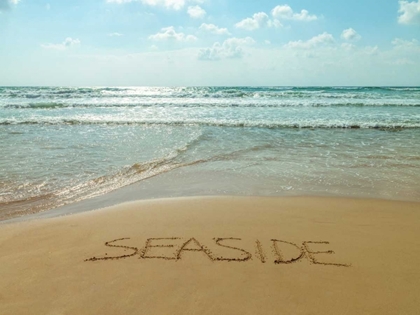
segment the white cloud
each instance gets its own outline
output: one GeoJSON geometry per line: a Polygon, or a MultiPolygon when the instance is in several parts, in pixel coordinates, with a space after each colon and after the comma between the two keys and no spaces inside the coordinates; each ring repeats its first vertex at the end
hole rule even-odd
{"type": "Polygon", "coordinates": [[[399,1],[399,3],[400,7],[398,12],[401,14],[398,19],[398,22],[402,24],[420,24],[420,0],[411,2],[405,1],[399,1]]]}
{"type": "Polygon", "coordinates": [[[286,48],[290,48],[295,49],[293,48],[304,49],[309,49],[321,46],[332,44],[334,43],[334,39],[332,35],[325,32],[312,38],[306,41],[298,40],[300,41],[292,41],[285,45],[286,48]]]}
{"type": "Polygon", "coordinates": [[[373,55],[371,56],[379,55],[380,51],[378,46],[367,46],[361,49],[361,51],[366,55],[373,55]]]}
{"type": "Polygon", "coordinates": [[[116,32],[112,32],[114,33],[109,33],[108,36],[111,37],[118,37],[125,36],[123,34],[116,32]]]}
{"type": "Polygon", "coordinates": [[[230,34],[227,28],[220,28],[217,26],[213,24],[202,23],[200,27],[198,28],[201,30],[203,30],[210,33],[218,35],[230,35],[230,34]]]}
{"type": "MultiPolygon", "coordinates": [[[[126,54],[122,51],[113,51],[110,55],[105,52],[73,55],[69,58],[60,54],[55,58],[64,58],[52,65],[48,55],[38,60],[36,64],[28,60],[21,61],[20,68],[33,71],[14,71],[17,64],[9,61],[1,63],[0,67],[8,76],[0,76],[0,85],[16,84],[47,85],[147,85],[167,86],[212,85],[339,85],[420,85],[420,53],[416,50],[404,50],[416,44],[413,36],[395,41],[396,45],[390,48],[366,47],[360,45],[356,47],[348,46],[341,48],[342,41],[339,37],[334,45],[307,50],[295,50],[277,46],[271,47],[264,44],[264,38],[260,38],[257,45],[249,46],[245,45],[236,54],[226,53],[226,56],[244,57],[240,59],[225,59],[223,54],[201,52],[201,59],[222,59],[215,62],[197,60],[199,48],[185,48],[169,51],[163,48],[165,42],[150,42],[148,48],[152,45],[163,46],[155,52],[151,48],[143,52],[126,54]],[[30,76],[41,68],[48,75],[40,76],[30,76]]],[[[65,55],[71,51],[63,51],[65,55]]],[[[223,46],[221,40],[219,46],[223,46]]]]}
{"type": "Polygon", "coordinates": [[[67,37],[62,43],[58,44],[51,44],[53,43],[45,44],[40,45],[44,48],[48,49],[61,50],[65,50],[71,47],[80,45],[81,43],[82,42],[78,39],[72,39],[71,37],[67,37]]]}
{"type": "Polygon", "coordinates": [[[186,2],[185,0],[142,0],[143,3],[146,4],[153,6],[159,5],[163,6],[162,5],[169,9],[178,10],[182,9],[185,6],[186,2]]]}
{"type": "Polygon", "coordinates": [[[290,20],[305,21],[313,21],[318,19],[319,18],[315,15],[309,15],[309,13],[307,10],[303,10],[302,9],[300,13],[294,13],[293,9],[288,5],[277,5],[271,12],[273,16],[274,17],[278,19],[290,20]]]}
{"type": "Polygon", "coordinates": [[[162,28],[160,33],[159,31],[157,34],[151,35],[149,37],[150,40],[159,41],[175,40],[176,41],[194,41],[198,38],[192,35],[186,35],[180,31],[178,34],[173,26],[168,26],[170,27],[162,28]]]}
{"type": "Polygon", "coordinates": [[[105,2],[110,3],[114,3],[121,4],[135,2],[140,2],[146,5],[153,6],[162,6],[168,9],[179,10],[183,8],[187,3],[201,3],[204,1],[200,0],[108,0],[105,2]]]}
{"type": "Polygon", "coordinates": [[[346,50],[351,50],[356,48],[356,46],[350,43],[343,43],[341,44],[341,48],[342,48],[346,50]]]}
{"type": "Polygon", "coordinates": [[[287,19],[293,16],[293,11],[291,7],[287,5],[279,5],[274,8],[273,8],[271,12],[274,17],[280,18],[287,19]]]}
{"type": "Polygon", "coordinates": [[[400,51],[408,51],[418,53],[420,54],[420,43],[418,40],[414,39],[410,40],[412,41],[405,40],[398,38],[397,38],[392,41],[394,48],[400,51]]]}
{"type": "Polygon", "coordinates": [[[247,18],[235,24],[236,28],[241,28],[247,30],[253,30],[257,29],[266,25],[269,20],[269,18],[267,14],[263,12],[258,12],[260,13],[255,13],[252,18],[247,18]]]}
{"type": "Polygon", "coordinates": [[[255,42],[250,36],[245,38],[232,38],[225,40],[221,45],[218,41],[210,48],[200,50],[198,56],[198,60],[217,60],[231,58],[241,58],[245,55],[244,47],[253,45],[255,42]]]}
{"type": "Polygon", "coordinates": [[[258,22],[251,18],[247,18],[235,24],[235,27],[248,30],[254,30],[259,28],[258,22]]]}
{"type": "Polygon", "coordinates": [[[120,4],[133,2],[135,0],[108,0],[105,2],[110,3],[115,3],[120,4]]]}
{"type": "Polygon", "coordinates": [[[272,21],[267,14],[263,12],[258,12],[260,13],[255,13],[252,18],[247,18],[235,24],[236,29],[237,28],[244,29],[250,31],[258,29],[266,26],[269,27],[280,27],[282,26],[280,22],[276,20],[272,21]]]}
{"type": "Polygon", "coordinates": [[[196,6],[192,6],[188,7],[187,13],[188,13],[191,18],[199,19],[204,18],[205,14],[206,16],[206,11],[199,6],[197,4],[196,6]]]}
{"type": "Polygon", "coordinates": [[[283,26],[279,20],[275,19],[271,20],[269,20],[268,25],[270,27],[279,28],[283,27],[283,26]]]}
{"type": "Polygon", "coordinates": [[[319,18],[315,15],[310,15],[307,10],[303,10],[299,13],[294,13],[293,9],[288,5],[279,5],[272,9],[271,13],[274,18],[275,19],[271,19],[266,13],[262,12],[256,13],[251,17],[243,20],[235,24],[235,27],[238,28],[247,30],[252,31],[266,26],[271,27],[279,28],[283,26],[280,21],[281,20],[309,21],[313,21],[319,18]]]}
{"type": "Polygon", "coordinates": [[[354,29],[350,28],[345,30],[344,30],[341,35],[342,38],[348,41],[357,41],[361,39],[361,37],[354,29]]]}
{"type": "Polygon", "coordinates": [[[419,41],[415,39],[410,40],[412,41],[404,40],[399,38],[395,38],[392,42],[392,43],[394,46],[405,47],[419,47],[419,41]]]}
{"type": "Polygon", "coordinates": [[[21,1],[19,0],[0,0],[0,12],[5,11],[7,11],[11,9],[11,5],[16,5],[21,1]]]}

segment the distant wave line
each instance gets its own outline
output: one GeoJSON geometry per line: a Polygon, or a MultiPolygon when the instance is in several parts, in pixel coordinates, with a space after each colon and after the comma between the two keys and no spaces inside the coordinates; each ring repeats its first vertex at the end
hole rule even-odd
{"type": "Polygon", "coordinates": [[[193,121],[153,121],[149,120],[139,121],[111,121],[89,120],[63,119],[58,120],[47,120],[43,121],[29,120],[22,121],[6,120],[0,121],[0,125],[116,125],[155,125],[178,126],[202,126],[225,127],[248,128],[282,129],[376,129],[391,130],[414,129],[420,129],[420,123],[411,123],[405,124],[397,123],[393,124],[368,122],[366,123],[350,123],[341,122],[343,123],[316,123],[312,124],[308,123],[301,123],[297,122],[293,123],[262,122],[240,121],[233,122],[225,121],[191,120],[193,121]]]}
{"type": "Polygon", "coordinates": [[[277,98],[293,97],[298,98],[322,97],[327,98],[340,98],[344,97],[357,98],[380,98],[394,94],[399,94],[405,97],[418,97],[420,93],[420,87],[188,87],[170,88],[166,87],[156,88],[135,87],[127,88],[55,88],[41,87],[37,88],[25,87],[0,87],[0,98],[13,99],[17,98],[30,99],[42,98],[47,99],[74,99],[91,97],[98,98],[105,98],[109,97],[118,98],[250,98],[254,97],[277,98]]]}
{"type": "Polygon", "coordinates": [[[250,108],[271,108],[294,107],[355,107],[420,107],[420,103],[353,103],[307,103],[289,104],[285,103],[275,104],[253,103],[175,103],[134,103],[118,104],[114,103],[108,104],[104,103],[100,104],[88,103],[70,104],[51,102],[39,102],[41,103],[19,104],[8,104],[4,106],[0,106],[0,108],[9,109],[25,109],[32,110],[72,108],[124,108],[147,107],[170,107],[193,108],[227,108],[231,107],[250,108]]]}
{"type": "Polygon", "coordinates": [[[50,94],[0,94],[0,99],[7,100],[16,100],[39,99],[56,100],[87,99],[91,98],[100,99],[182,99],[313,99],[317,98],[330,99],[366,99],[373,100],[388,99],[394,95],[401,99],[418,99],[420,96],[420,91],[415,93],[387,95],[360,93],[326,93],[321,91],[313,92],[269,92],[265,91],[257,92],[247,92],[240,91],[233,93],[209,93],[159,94],[93,94],[89,95],[75,94],[62,94],[58,95],[50,94]]]}

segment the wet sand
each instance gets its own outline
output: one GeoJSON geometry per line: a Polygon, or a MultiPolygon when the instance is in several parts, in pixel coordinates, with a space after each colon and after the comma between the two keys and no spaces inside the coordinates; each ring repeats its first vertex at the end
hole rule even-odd
{"type": "Polygon", "coordinates": [[[268,314],[420,314],[418,299],[420,295],[419,239],[420,203],[396,201],[317,197],[195,197],[138,201],[103,209],[61,217],[23,222],[0,224],[0,314],[268,314]]]}

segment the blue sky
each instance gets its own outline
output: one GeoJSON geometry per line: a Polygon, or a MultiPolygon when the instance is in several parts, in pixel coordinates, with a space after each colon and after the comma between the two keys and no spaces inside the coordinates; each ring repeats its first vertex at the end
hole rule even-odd
{"type": "Polygon", "coordinates": [[[405,85],[420,85],[420,0],[409,1],[387,0],[340,0],[240,1],[218,0],[76,0],[72,1],[48,0],[0,0],[0,85],[88,85],[92,86],[137,85],[405,85]]]}

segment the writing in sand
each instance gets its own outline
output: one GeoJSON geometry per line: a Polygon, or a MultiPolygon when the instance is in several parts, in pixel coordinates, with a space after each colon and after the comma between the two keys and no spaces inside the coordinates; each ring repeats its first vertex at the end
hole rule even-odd
{"type": "MultiPolygon", "coordinates": [[[[193,252],[205,256],[213,262],[219,261],[230,262],[246,262],[252,260],[253,254],[245,249],[242,238],[213,238],[211,244],[213,250],[195,238],[189,238],[169,237],[167,238],[148,238],[142,248],[135,247],[128,244],[129,238],[120,238],[105,242],[105,246],[112,248],[118,248],[119,253],[124,251],[124,254],[111,256],[107,253],[100,257],[94,257],[86,259],[85,261],[101,261],[125,259],[136,257],[140,259],[160,259],[178,261],[182,259],[186,252],[193,252]]],[[[327,261],[328,255],[336,253],[329,248],[330,243],[326,241],[304,241],[299,245],[295,243],[283,240],[275,239],[270,239],[270,245],[264,247],[260,240],[255,240],[254,245],[254,257],[262,263],[271,262],[275,264],[293,264],[305,259],[312,264],[319,265],[342,267],[349,267],[350,264],[327,261]]]]}

